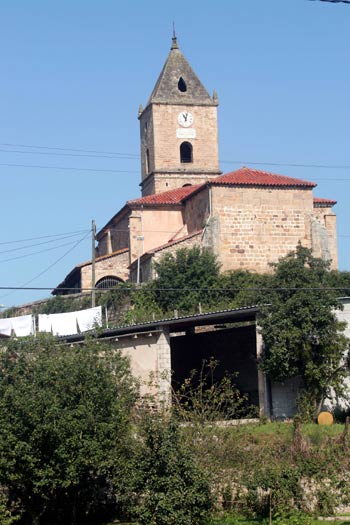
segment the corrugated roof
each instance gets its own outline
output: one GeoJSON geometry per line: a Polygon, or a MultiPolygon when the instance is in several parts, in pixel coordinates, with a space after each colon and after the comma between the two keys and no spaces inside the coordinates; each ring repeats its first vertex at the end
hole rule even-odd
{"type": "Polygon", "coordinates": [[[338,203],[337,202],[336,200],[316,197],[313,200],[315,206],[319,205],[332,206],[338,203]]]}
{"type": "Polygon", "coordinates": [[[210,185],[222,185],[245,186],[253,186],[296,187],[312,188],[316,186],[315,183],[299,179],[289,177],[264,171],[246,167],[243,167],[235,171],[225,174],[214,179],[209,182],[210,185]]]}

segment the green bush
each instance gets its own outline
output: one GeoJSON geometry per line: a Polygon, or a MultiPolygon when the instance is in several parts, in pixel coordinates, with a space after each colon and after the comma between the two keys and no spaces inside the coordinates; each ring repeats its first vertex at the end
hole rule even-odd
{"type": "Polygon", "coordinates": [[[133,516],[141,525],[199,525],[207,522],[210,517],[213,502],[210,490],[209,477],[196,465],[189,449],[181,438],[177,425],[165,415],[154,418],[147,417],[143,425],[139,451],[137,455],[137,463],[138,467],[133,492],[139,495],[133,509],[133,516]]]}

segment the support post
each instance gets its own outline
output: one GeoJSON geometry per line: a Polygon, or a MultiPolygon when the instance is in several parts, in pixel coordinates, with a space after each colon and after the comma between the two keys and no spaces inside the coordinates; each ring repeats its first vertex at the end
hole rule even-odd
{"type": "Polygon", "coordinates": [[[96,250],[95,245],[96,231],[96,227],[95,222],[93,219],[92,222],[91,234],[92,240],[92,252],[91,279],[91,303],[92,307],[95,307],[96,300],[95,287],[95,268],[96,250]]]}

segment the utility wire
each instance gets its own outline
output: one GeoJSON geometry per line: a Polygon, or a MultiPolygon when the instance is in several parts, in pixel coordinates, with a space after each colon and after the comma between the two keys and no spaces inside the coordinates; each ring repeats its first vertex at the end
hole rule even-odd
{"type": "Polygon", "coordinates": [[[26,258],[35,255],[50,251],[71,245],[75,242],[73,241],[65,243],[64,243],[60,245],[29,253],[20,255],[6,259],[0,259],[0,264],[3,263],[12,261],[26,258]]]}
{"type": "MultiPolygon", "coordinates": [[[[0,250],[0,255],[7,253],[23,250],[25,249],[43,245],[48,244],[55,242],[59,242],[63,240],[78,236],[76,235],[80,235],[77,233],[70,235],[53,239],[47,241],[43,241],[38,243],[22,246],[1,251],[0,250]]],[[[40,253],[42,252],[38,252],[36,253],[40,253]]]]}
{"type": "Polygon", "coordinates": [[[36,149],[50,150],[65,151],[77,152],[88,153],[93,153],[107,155],[115,155],[117,156],[122,155],[126,155],[138,158],[141,156],[139,154],[127,153],[115,152],[96,150],[75,148],[53,147],[39,145],[39,146],[21,144],[5,143],[0,143],[0,146],[13,147],[18,147],[36,149]]]}
{"type": "Polygon", "coordinates": [[[38,169],[48,169],[55,170],[74,171],[95,172],[116,173],[139,173],[139,170],[119,170],[91,168],[68,167],[58,166],[33,165],[24,164],[0,163],[0,166],[9,167],[33,168],[38,169]]]}
{"type": "MultiPolygon", "coordinates": [[[[18,147],[31,149],[54,150],[63,152],[67,151],[81,153],[94,154],[96,155],[71,155],[74,156],[100,157],[102,158],[131,159],[131,160],[140,158],[139,154],[121,152],[101,151],[102,150],[57,147],[41,146],[7,143],[0,143],[0,146],[11,147],[18,147]]],[[[345,170],[350,169],[350,164],[346,165],[334,165],[307,163],[273,162],[263,162],[240,160],[234,159],[236,160],[221,160],[220,162],[224,164],[241,164],[273,166],[288,167],[307,168],[336,169],[345,170]]],[[[29,154],[55,155],[72,156],[68,153],[57,153],[29,152],[12,150],[0,150],[0,152],[31,153],[29,154]]]]}
{"type": "MultiPolygon", "coordinates": [[[[247,288],[237,287],[231,288],[203,288],[189,287],[167,288],[153,288],[145,291],[151,292],[156,291],[192,291],[215,292],[244,291],[331,291],[329,290],[339,291],[350,290],[350,283],[349,287],[345,286],[339,287],[251,287],[247,288]]],[[[52,267],[50,267],[27,283],[18,287],[4,286],[0,286],[0,290],[51,290],[58,287],[57,286],[45,287],[27,287],[27,285],[43,273],[52,267]]],[[[129,293],[142,290],[142,288],[135,289],[119,288],[115,286],[101,289],[99,288],[81,288],[80,291],[96,291],[103,292],[111,290],[116,290],[114,291],[129,293]]],[[[78,289],[71,287],[59,287],[60,291],[75,291],[78,289]]],[[[56,264],[60,259],[53,263],[56,264]]]]}
{"type": "MultiPolygon", "coordinates": [[[[350,4],[350,0],[317,0],[319,1],[333,3],[341,3],[350,4]]],[[[316,1],[314,0],[309,0],[312,1],[316,1]]]]}
{"type": "MultiPolygon", "coordinates": [[[[37,279],[49,271],[53,267],[57,264],[87,238],[91,233],[89,230],[84,236],[80,239],[70,248],[66,252],[38,274],[28,281],[24,283],[18,287],[0,287],[0,289],[7,290],[23,290],[28,289],[28,290],[32,289],[33,290],[41,288],[25,288],[30,284],[37,279]]],[[[1,296],[1,298],[8,297],[12,292],[1,296]]],[[[53,287],[49,288],[45,288],[52,291],[53,287]]]]}
{"type": "Polygon", "coordinates": [[[79,230],[70,232],[66,232],[58,234],[48,235],[35,237],[17,240],[8,241],[4,242],[0,242],[0,245],[4,245],[17,243],[28,242],[34,240],[44,239],[48,238],[59,237],[66,235],[84,233],[91,230],[87,230],[85,229],[83,230],[79,230]]]}
{"type": "Polygon", "coordinates": [[[65,153],[52,152],[46,151],[48,152],[24,151],[18,150],[14,150],[0,149],[0,153],[8,153],[23,154],[27,155],[29,154],[34,155],[68,157],[82,157],[97,158],[112,159],[125,160],[123,159],[130,160],[138,160],[141,156],[133,156],[125,154],[121,154],[118,156],[114,155],[90,154],[65,153]]]}

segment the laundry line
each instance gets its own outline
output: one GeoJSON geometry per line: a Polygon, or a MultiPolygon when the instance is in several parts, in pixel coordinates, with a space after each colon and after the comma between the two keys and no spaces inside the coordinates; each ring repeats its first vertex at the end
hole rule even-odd
{"type": "Polygon", "coordinates": [[[50,333],[55,336],[67,336],[87,332],[102,326],[102,307],[98,306],[91,308],[77,311],[51,314],[25,315],[15,317],[0,319],[0,336],[7,337],[13,336],[20,337],[35,335],[42,332],[46,333],[50,333]]]}

